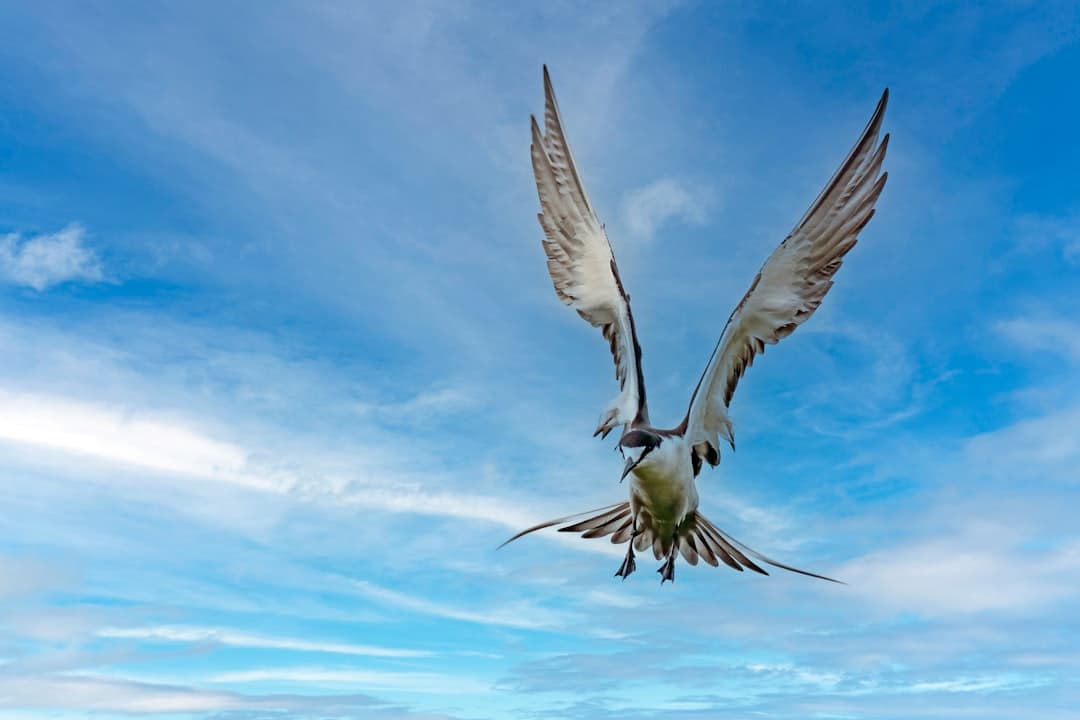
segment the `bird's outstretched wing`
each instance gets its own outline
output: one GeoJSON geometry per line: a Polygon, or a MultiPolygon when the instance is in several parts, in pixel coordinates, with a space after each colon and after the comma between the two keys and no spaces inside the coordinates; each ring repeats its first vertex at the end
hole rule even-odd
{"type": "Polygon", "coordinates": [[[595,433],[605,436],[616,426],[648,421],[641,357],[628,295],[623,287],[608,238],[589,201],[568,145],[548,72],[544,66],[545,108],[543,133],[533,116],[531,156],[541,209],[538,217],[546,237],[543,243],[548,259],[547,264],[558,297],[594,326],[600,327],[613,355],[620,394],[601,417],[595,433]]]}
{"type": "Polygon", "coordinates": [[[886,89],[864,131],[838,170],[792,231],[768,258],[729,319],[692,397],[686,420],[687,436],[699,457],[714,465],[719,462],[719,437],[735,445],[728,408],[740,378],[767,344],[774,344],[791,333],[816,311],[830,287],[846,253],[857,243],[858,235],[875,213],[874,206],[889,176],[881,171],[889,136],[877,143],[888,98],[886,89]]]}

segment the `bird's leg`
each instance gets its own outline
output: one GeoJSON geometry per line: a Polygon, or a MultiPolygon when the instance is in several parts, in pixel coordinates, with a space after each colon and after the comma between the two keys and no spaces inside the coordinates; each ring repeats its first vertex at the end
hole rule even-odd
{"type": "Polygon", "coordinates": [[[616,577],[621,577],[624,579],[636,570],[636,565],[633,547],[633,537],[631,537],[630,546],[622,563],[615,574],[616,577]]]}
{"type": "Polygon", "coordinates": [[[678,552],[678,537],[673,537],[673,543],[665,561],[657,571],[661,576],[661,585],[666,581],[674,582],[674,572],[675,562],[678,552]]]}
{"type": "Polygon", "coordinates": [[[629,540],[627,553],[621,565],[615,574],[616,577],[622,577],[624,581],[629,575],[636,570],[636,565],[634,553],[634,542],[637,534],[636,523],[636,516],[633,522],[633,527],[631,536],[629,540]]]}

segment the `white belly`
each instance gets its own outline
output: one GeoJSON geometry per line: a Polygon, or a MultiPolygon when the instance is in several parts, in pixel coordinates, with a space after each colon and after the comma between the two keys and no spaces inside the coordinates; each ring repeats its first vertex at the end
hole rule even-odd
{"type": "Polygon", "coordinates": [[[645,461],[631,472],[630,483],[630,501],[635,514],[642,508],[656,525],[674,530],[686,515],[697,508],[698,498],[688,448],[682,438],[665,438],[661,445],[648,456],[645,461]]]}

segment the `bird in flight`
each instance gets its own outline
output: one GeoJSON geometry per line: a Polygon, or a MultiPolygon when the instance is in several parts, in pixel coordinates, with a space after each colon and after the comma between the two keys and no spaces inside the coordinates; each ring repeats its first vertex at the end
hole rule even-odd
{"type": "Polygon", "coordinates": [[[768,575],[759,563],[834,582],[838,581],[777,562],[750,548],[716,526],[700,513],[696,479],[705,464],[716,467],[720,460],[721,438],[734,449],[733,425],[728,409],[739,381],[756,356],[791,333],[814,313],[833,283],[833,278],[870,219],[889,174],[881,172],[890,136],[877,142],[889,94],[886,88],[865,129],[836,172],[794,228],[767,259],[727,321],[680,424],[668,430],[652,426],[649,418],[640,349],[630,305],[603,223],[597,217],[571,153],[546,65],[544,69],[545,106],[543,131],[533,116],[531,155],[541,210],[538,217],[543,230],[547,264],[557,296],[602,332],[610,347],[621,392],[601,417],[594,435],[607,436],[614,428],[623,427],[618,447],[626,462],[619,482],[628,478],[628,501],[540,523],[511,537],[504,545],[532,532],[554,526],[590,539],[611,536],[611,543],[628,543],[626,555],[615,575],[624,579],[636,570],[635,553],[651,549],[660,566],[661,584],[674,578],[675,559],[680,555],[693,566],[702,560],[716,568],[721,562],[736,570],[748,569],[768,575]]]}

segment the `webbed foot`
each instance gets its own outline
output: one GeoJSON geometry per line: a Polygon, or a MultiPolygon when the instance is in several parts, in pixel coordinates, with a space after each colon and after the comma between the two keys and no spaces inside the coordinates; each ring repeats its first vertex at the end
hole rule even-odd
{"type": "Polygon", "coordinates": [[[636,564],[633,549],[633,543],[631,542],[627,554],[618,570],[615,574],[616,577],[621,577],[625,580],[628,576],[636,570],[636,564]]]}
{"type": "Polygon", "coordinates": [[[661,586],[666,581],[674,582],[675,553],[671,553],[657,571],[657,572],[661,574],[661,586]]]}

